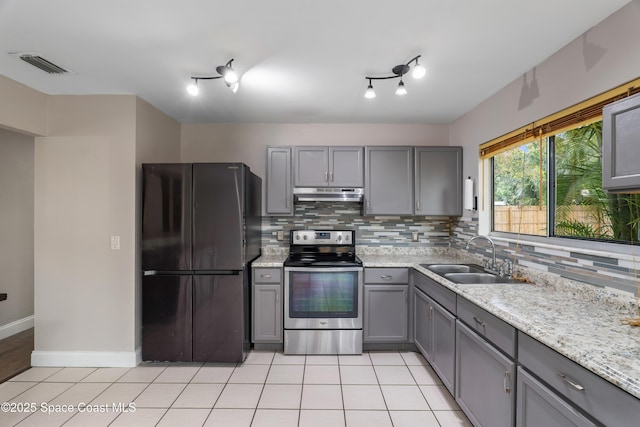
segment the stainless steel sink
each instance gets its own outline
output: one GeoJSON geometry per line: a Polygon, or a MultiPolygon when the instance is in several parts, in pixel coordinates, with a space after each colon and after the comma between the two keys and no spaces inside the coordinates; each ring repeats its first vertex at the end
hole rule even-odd
{"type": "Polygon", "coordinates": [[[481,273],[485,270],[480,266],[472,264],[422,264],[420,265],[440,275],[444,275],[448,273],[481,273]]]}
{"type": "Polygon", "coordinates": [[[444,274],[445,278],[457,284],[480,284],[503,283],[517,283],[517,281],[515,280],[484,272],[473,272],[471,273],[448,273],[444,274]]]}

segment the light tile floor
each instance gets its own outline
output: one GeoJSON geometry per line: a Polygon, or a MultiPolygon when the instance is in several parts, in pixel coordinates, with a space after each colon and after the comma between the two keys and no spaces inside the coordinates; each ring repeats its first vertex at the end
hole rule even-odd
{"type": "Polygon", "coordinates": [[[8,402],[13,412],[0,411],[0,426],[141,426],[301,427],[471,427],[470,423],[423,357],[413,352],[371,352],[356,356],[292,356],[266,351],[253,351],[242,365],[179,364],[144,364],[135,368],[33,368],[0,385],[0,403],[8,402]]]}

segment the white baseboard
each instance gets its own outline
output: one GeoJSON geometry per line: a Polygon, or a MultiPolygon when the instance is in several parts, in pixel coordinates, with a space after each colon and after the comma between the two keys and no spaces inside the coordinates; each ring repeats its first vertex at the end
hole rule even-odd
{"type": "Polygon", "coordinates": [[[31,355],[31,366],[37,366],[60,367],[133,367],[137,366],[139,358],[139,350],[130,352],[111,352],[53,351],[33,351],[31,355]]]}
{"type": "Polygon", "coordinates": [[[0,326],[0,340],[11,336],[26,330],[34,327],[34,316],[32,315],[22,319],[0,326]]]}

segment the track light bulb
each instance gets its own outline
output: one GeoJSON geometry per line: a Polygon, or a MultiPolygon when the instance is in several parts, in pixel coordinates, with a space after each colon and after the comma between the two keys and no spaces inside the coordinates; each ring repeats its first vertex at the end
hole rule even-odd
{"type": "Polygon", "coordinates": [[[426,75],[427,71],[425,67],[417,63],[416,64],[413,69],[412,73],[412,77],[416,79],[420,79],[424,77],[426,75]]]}
{"type": "Polygon", "coordinates": [[[376,94],[373,87],[371,83],[370,83],[367,88],[365,92],[364,97],[368,99],[372,99],[376,97],[376,94]]]}
{"type": "Polygon", "coordinates": [[[197,96],[199,93],[199,88],[196,81],[191,83],[187,86],[187,91],[189,95],[193,96],[197,96]]]}
{"type": "Polygon", "coordinates": [[[397,88],[395,92],[396,95],[401,96],[408,94],[404,84],[404,83],[401,79],[400,81],[397,88]]]}
{"type": "Polygon", "coordinates": [[[232,68],[228,67],[224,74],[224,81],[229,85],[231,85],[237,82],[238,82],[238,76],[235,71],[232,68]]]}

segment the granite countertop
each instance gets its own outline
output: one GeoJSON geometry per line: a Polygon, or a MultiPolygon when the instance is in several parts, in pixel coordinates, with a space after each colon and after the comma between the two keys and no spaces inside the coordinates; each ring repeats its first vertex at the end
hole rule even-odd
{"type": "MultiPolygon", "coordinates": [[[[456,251],[434,248],[417,253],[413,251],[398,252],[391,248],[379,249],[358,248],[358,255],[362,260],[365,267],[412,267],[556,351],[640,399],[640,329],[621,324],[620,319],[634,316],[635,305],[633,297],[627,294],[604,290],[563,279],[550,277],[527,270],[535,283],[471,285],[457,285],[419,265],[425,263],[466,263],[475,261],[456,251]]],[[[268,253],[252,264],[259,267],[282,267],[286,254],[268,253]]]]}

